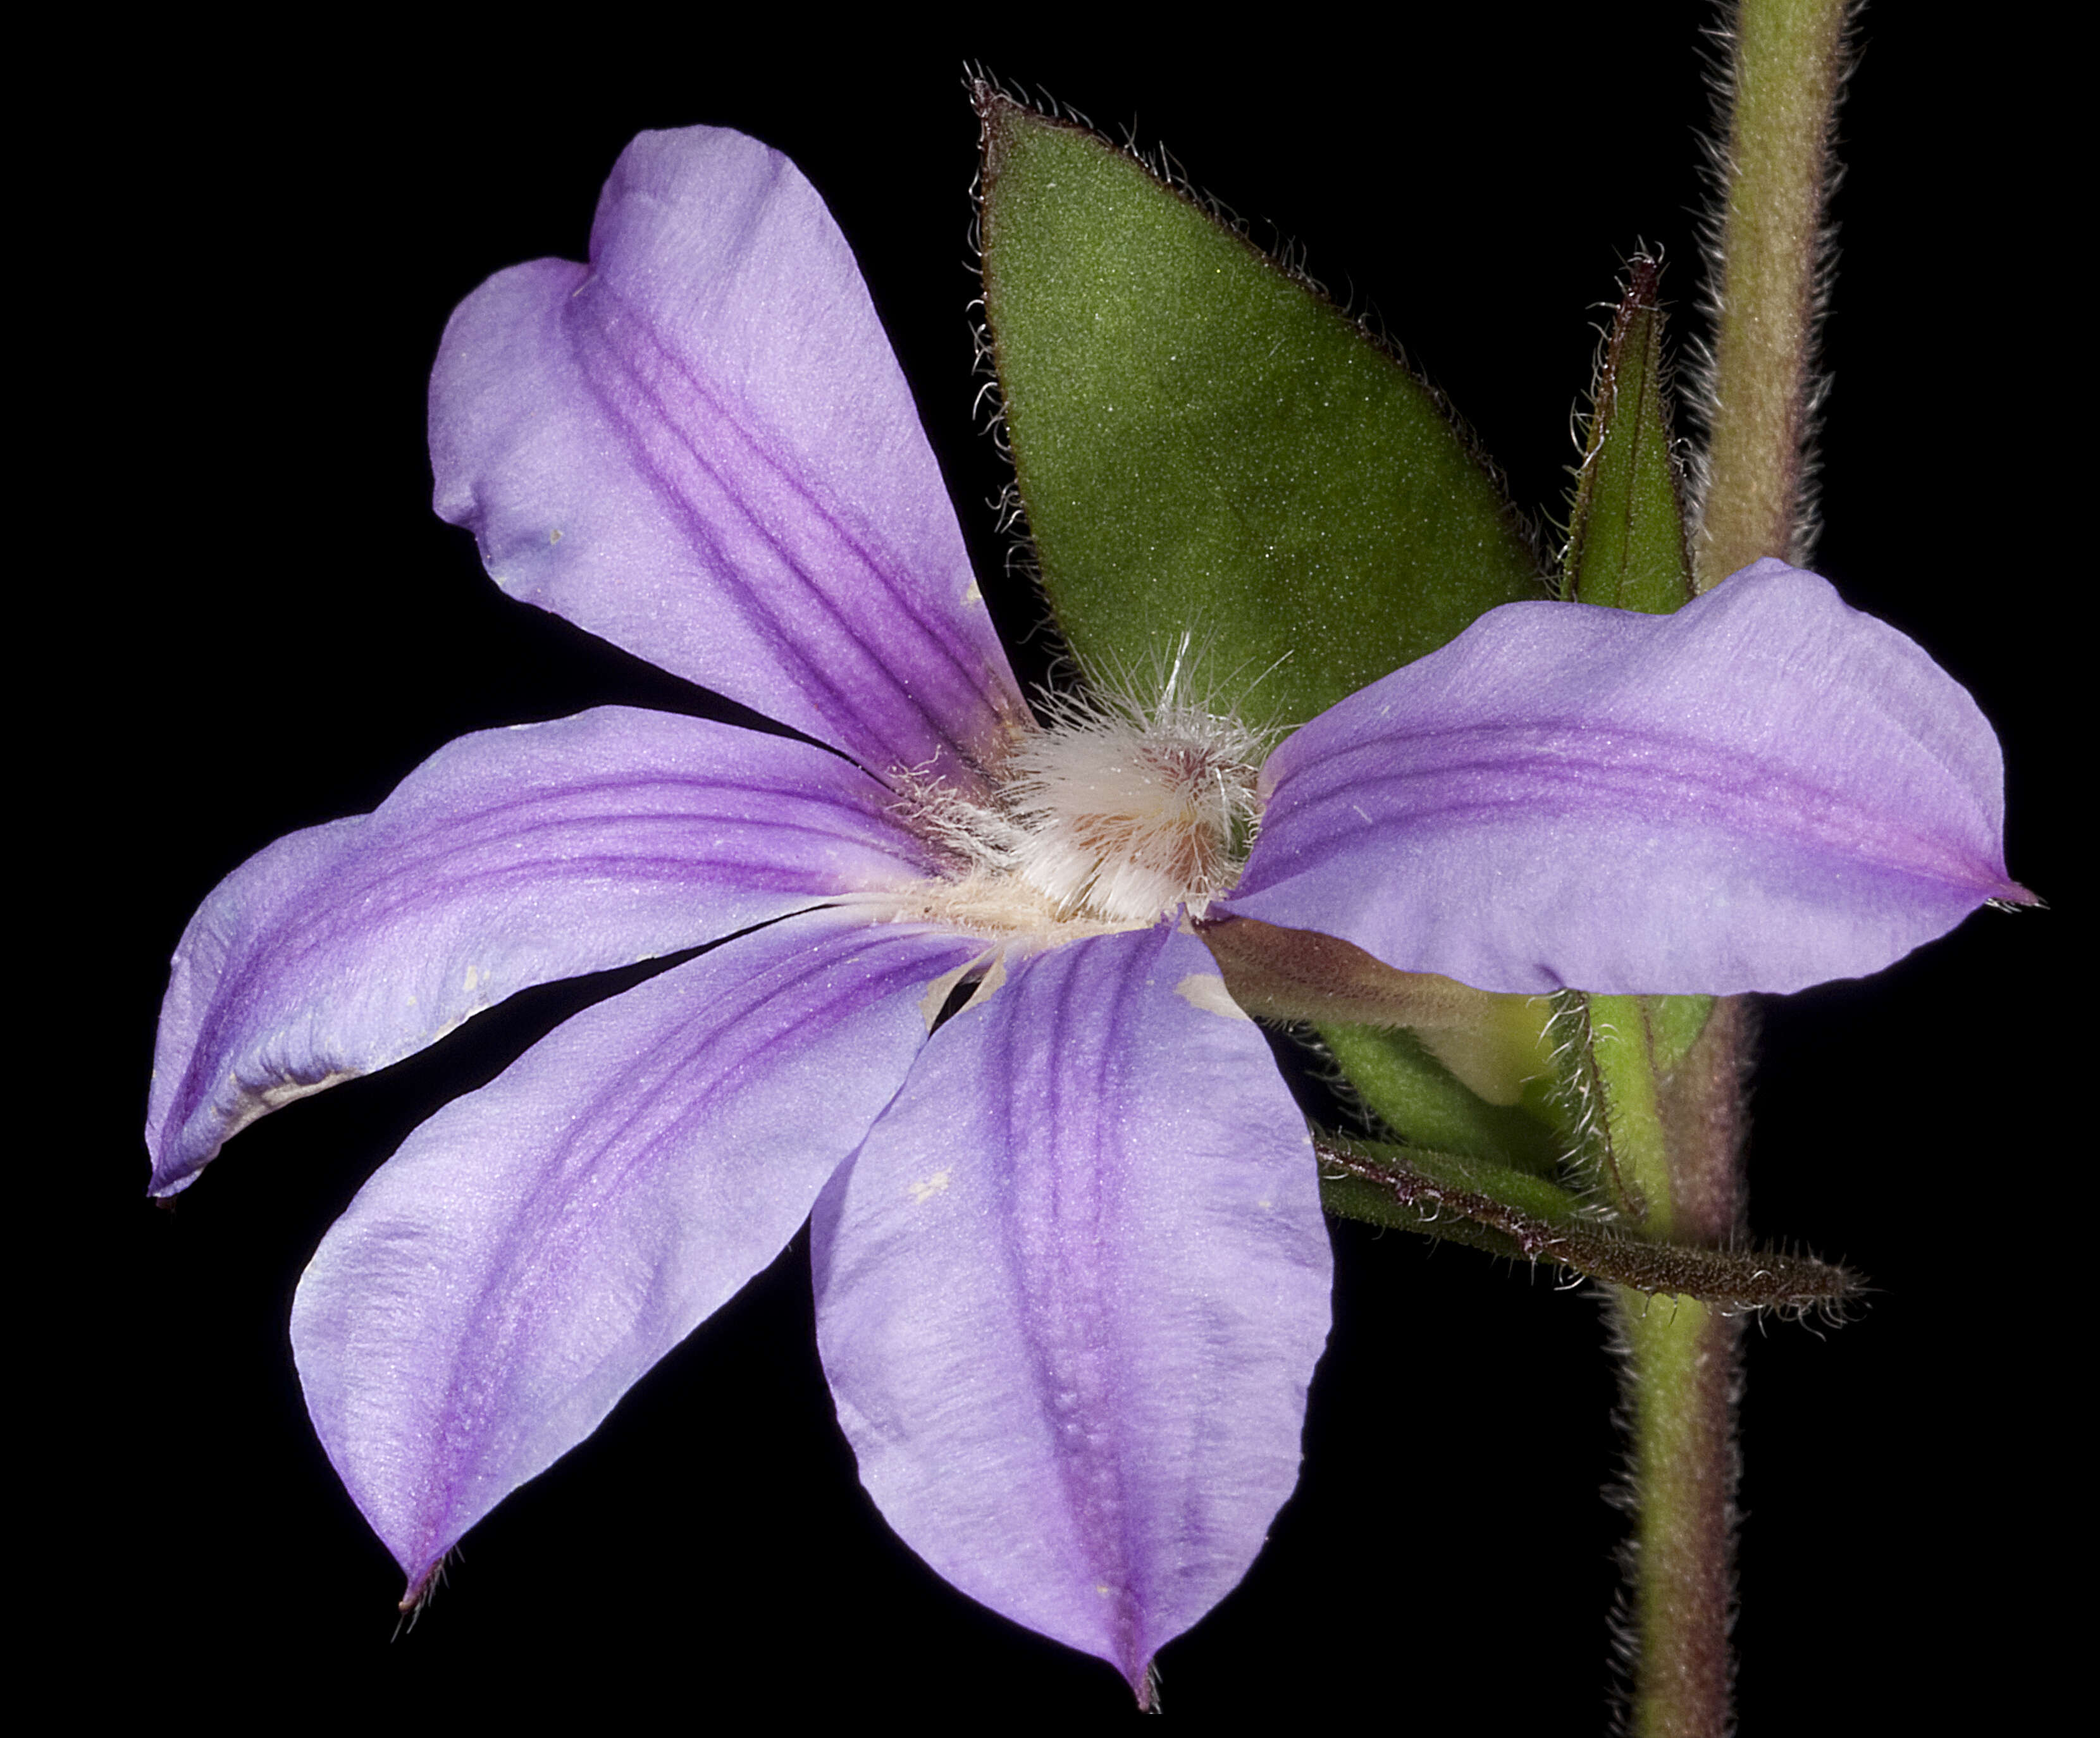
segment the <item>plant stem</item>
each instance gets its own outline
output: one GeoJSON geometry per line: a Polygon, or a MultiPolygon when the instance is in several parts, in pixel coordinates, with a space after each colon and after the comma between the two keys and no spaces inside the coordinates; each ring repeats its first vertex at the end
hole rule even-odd
{"type": "Polygon", "coordinates": [[[1712,1738],[1731,1729],[1733,1665],[1729,1639],[1734,1612],[1734,1497],[1739,1468],[1734,1426],[1740,1381],[1739,1323],[1691,1299],[1651,1299],[1621,1288],[1613,1303],[1624,1343],[1631,1439],[1633,1533],[1626,1547],[1630,1572],[1627,1618],[1638,1649],[1631,1727],[1642,1738],[1712,1738]]]}
{"type": "Polygon", "coordinates": [[[1813,340],[1820,298],[1824,199],[1829,185],[1829,139],[1844,65],[1843,27],[1848,0],[1744,0],[1734,19],[1731,93],[1714,296],[1716,324],[1713,375],[1709,383],[1707,483],[1694,552],[1696,583],[1702,591],[1762,556],[1806,558],[1807,448],[1814,416],[1813,340]]]}
{"type": "MultiPolygon", "coordinates": [[[[1614,1317],[1625,1354],[1624,1387],[1630,1441],[1627,1498],[1635,1528],[1627,1545],[1629,1621],[1635,1652],[1631,1728],[1643,1738],[1715,1738],[1731,1729],[1733,1666],[1728,1638],[1734,1612],[1735,1494],[1739,1470],[1734,1416],[1740,1386],[1740,1322],[1691,1299],[1651,1298],[1621,1287],[1614,1293],[1614,1317]]],[[[1643,1215],[1642,1231],[1682,1243],[1727,1244],[1741,1227],[1741,1079],[1749,1039],[1748,1011],[1740,998],[1718,999],[1689,1052],[1657,1076],[1653,1110],[1670,1162],[1669,1193],[1643,1215]]]]}

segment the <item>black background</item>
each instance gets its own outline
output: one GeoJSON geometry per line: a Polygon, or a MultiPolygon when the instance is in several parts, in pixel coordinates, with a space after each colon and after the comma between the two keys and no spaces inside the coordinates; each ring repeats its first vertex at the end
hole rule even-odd
{"type": "MultiPolygon", "coordinates": [[[[876,1711],[990,1722],[1124,1715],[1128,1693],[1108,1669],[1021,1631],[951,1592],[889,1534],[860,1493],[814,1357],[805,1238],[656,1370],[594,1437],[482,1524],[413,1633],[395,1636],[398,1572],[338,1488],[303,1418],[284,1330],[296,1276],[333,1215],[408,1130],[578,1005],[572,990],[526,995],[415,1062],[293,1107],[240,1136],[173,1214],[146,1206],[139,1127],[163,964],[188,913],[218,877],[281,832],[365,809],[453,734],[617,701],[694,709],[695,690],[496,593],[463,534],[430,515],[422,395],[446,315],[490,271],[536,254],[582,255],[598,185],[633,131],[701,121],[743,127],[790,153],[822,190],[855,249],[915,392],[989,589],[999,461],[972,419],[967,57],[1171,150],[1192,177],[1387,327],[1473,423],[1529,509],[1560,510],[1576,404],[1621,257],[1640,239],[1667,250],[1666,291],[1695,329],[1696,130],[1708,113],[1693,8],[1662,4],[1347,25],[1322,45],[962,29],[840,40],[780,7],[735,51],[706,20],[581,13],[545,41],[334,37],[128,43],[136,64],[88,97],[42,184],[82,285],[51,317],[66,387],[39,459],[65,536],[37,584],[58,611],[42,771],[67,840],[50,894],[78,1004],[27,1100],[59,1092],[68,1131],[33,1151],[68,1193],[26,1253],[56,1264],[24,1321],[25,1353],[55,1352],[31,1423],[46,1614],[148,1670],[156,1699],[450,1714],[712,1712],[765,1702],[785,1717],[876,1711]]],[[[2040,457],[2059,402],[2047,156],[2034,138],[2027,44],[1929,33],[1913,8],[1881,9],[1846,105],[1820,566],[1852,601],[1910,632],[1973,689],[2007,747],[2010,867],[2059,909],[1984,915],[1886,973],[1769,1005],[1750,1172],[1757,1232],[1859,1264],[1879,1289],[1843,1330],[1754,1330],[1746,1407],[1741,1690],[1747,1731],[1906,1730],[1961,1691],[2014,1696],[2045,1661],[2027,1554],[2060,1530],[2057,1417],[2072,1321],[2020,1264],[2049,1257],[2050,1179],[2070,1154],[2043,1109],[2070,1086],[2044,1055],[2073,915],[2052,726],[2071,578],[2057,496],[2080,476],[2040,457]]],[[[1401,1728],[1599,1730],[1609,1690],[1613,1383],[1594,1301],[1466,1251],[1340,1226],[1336,1333],[1313,1390],[1304,1480],[1244,1586],[1160,1661],[1169,1715],[1370,1713],[1401,1728]]],[[[1026,629],[1030,603],[1002,593],[1002,622],[1026,629]]]]}

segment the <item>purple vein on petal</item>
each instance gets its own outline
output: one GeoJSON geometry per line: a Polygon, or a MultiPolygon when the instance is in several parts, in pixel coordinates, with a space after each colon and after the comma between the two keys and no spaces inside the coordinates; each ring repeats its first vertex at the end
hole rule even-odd
{"type": "Polygon", "coordinates": [[[832,727],[826,734],[878,770],[924,763],[939,746],[976,759],[989,744],[951,741],[951,720],[1011,717],[1015,700],[1004,666],[988,664],[979,645],[956,640],[952,620],[932,618],[898,575],[902,557],[876,547],[814,491],[797,469],[666,348],[604,280],[593,278],[571,302],[569,315],[585,378],[642,471],[653,480],[718,573],[737,575],[724,591],[832,727]],[[728,523],[744,529],[773,555],[762,576],[722,538],[728,523]],[[869,695],[893,690],[889,708],[870,707],[869,695]],[[786,500],[800,509],[785,514],[761,510],[786,500]]]}
{"type": "MultiPolygon", "coordinates": [[[[1086,1559],[1110,1594],[1111,1656],[1127,1674],[1141,1670],[1141,1613],[1148,1603],[1147,1568],[1131,1534],[1123,1468],[1131,1449],[1128,1418],[1114,1405],[1109,1348],[1101,1341],[1116,1280],[1104,1270],[1118,1255],[1106,1195],[1110,1167],[1023,1163],[1012,1168],[1010,1211],[999,1227],[1008,1283],[1022,1305],[1024,1342],[1034,1367],[1035,1387],[1079,1423],[1057,1445],[1057,1471],[1081,1533],[1086,1559]]],[[[1136,946],[1094,950],[1103,957],[1096,973],[1082,981],[1047,962],[1035,980],[1039,1043],[1064,1064],[1041,1074],[1039,1103],[1015,1093],[1004,1098],[1002,1151],[1021,1155],[1048,1140],[1077,1151],[1105,1150],[1104,1109],[1124,1101],[1129,978],[1149,968],[1154,949],[1136,946]]]]}
{"type": "Polygon", "coordinates": [[[1676,821],[1728,828],[1790,849],[1827,853],[1864,869],[1943,884],[1986,886],[2006,897],[2017,891],[1995,867],[1961,841],[1890,814],[1862,788],[1846,790],[1784,767],[1717,759],[1709,744],[1664,732],[1627,730],[1571,717],[1540,720],[1493,730],[1428,730],[1412,736],[1414,765],[1393,772],[1386,746],[1374,745],[1334,757],[1309,787],[1330,784],[1332,794],[1299,798],[1309,816],[1324,802],[1335,809],[1337,825],[1351,802],[1376,801],[1412,823],[1493,823],[1501,814],[1565,817],[1581,822],[1613,810],[1630,820],[1666,814],[1676,821]]]}

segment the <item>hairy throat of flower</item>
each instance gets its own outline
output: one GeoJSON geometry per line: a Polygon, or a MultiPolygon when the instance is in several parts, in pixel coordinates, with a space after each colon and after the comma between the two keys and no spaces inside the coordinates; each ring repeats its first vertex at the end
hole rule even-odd
{"type": "Polygon", "coordinates": [[[988,796],[964,796],[942,780],[902,774],[899,815],[951,868],[947,878],[923,883],[898,915],[1005,940],[1052,946],[1086,935],[1147,927],[1183,904],[1198,918],[1236,882],[1258,827],[1263,739],[1237,721],[1171,702],[1149,709],[1123,703],[1059,702],[1051,723],[1020,736],[995,772],[988,796]]]}

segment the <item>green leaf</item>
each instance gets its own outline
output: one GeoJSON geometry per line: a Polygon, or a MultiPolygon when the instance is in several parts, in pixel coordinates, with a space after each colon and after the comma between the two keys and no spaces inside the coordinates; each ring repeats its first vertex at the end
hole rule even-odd
{"type": "Polygon", "coordinates": [[[1581,602],[1651,613],[1670,613],[1695,595],[1684,524],[1681,482],[1672,446],[1661,342],[1663,318],[1656,294],[1661,268],[1654,260],[1637,256],[1599,368],[1564,562],[1564,593],[1581,602]]]}
{"type": "Polygon", "coordinates": [[[1519,521],[1491,474],[1427,388],[1330,302],[1129,157],[1084,130],[1050,119],[979,86],[984,152],[981,221],[986,311],[1021,500],[1048,598],[1073,652],[1089,674],[1146,688],[1175,664],[1185,633],[1193,636],[1202,681],[1259,722],[1293,726],[1449,639],[1489,607],[1539,593],[1541,577],[1519,521]]]}

